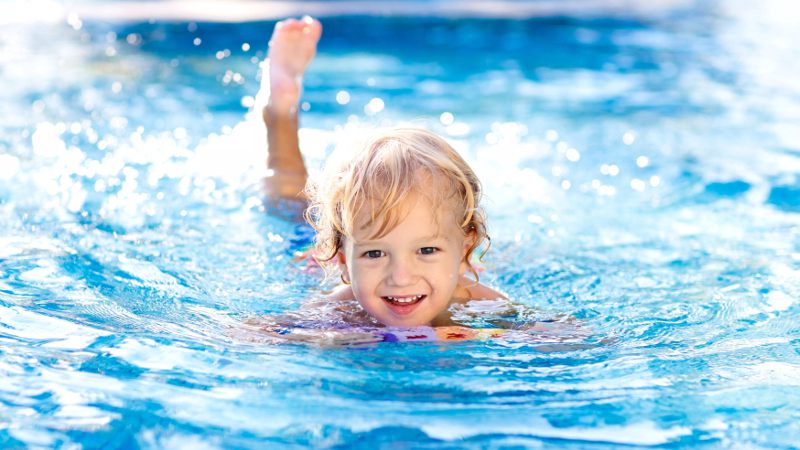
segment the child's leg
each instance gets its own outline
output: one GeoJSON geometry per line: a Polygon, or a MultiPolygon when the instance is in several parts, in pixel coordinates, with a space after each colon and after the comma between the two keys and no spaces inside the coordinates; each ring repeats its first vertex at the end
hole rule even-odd
{"type": "Polygon", "coordinates": [[[270,173],[265,182],[267,194],[272,200],[283,199],[304,200],[303,190],[307,179],[307,173],[298,142],[298,104],[302,88],[302,77],[307,66],[315,55],[317,43],[321,35],[321,23],[307,16],[302,20],[289,19],[277,23],[268,47],[270,96],[268,105],[263,109],[263,119],[268,129],[268,158],[267,163],[270,173]]]}

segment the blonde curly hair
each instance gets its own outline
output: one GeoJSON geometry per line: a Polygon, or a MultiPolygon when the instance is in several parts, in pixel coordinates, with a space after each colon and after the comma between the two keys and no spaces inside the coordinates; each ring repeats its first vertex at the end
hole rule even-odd
{"type": "Polygon", "coordinates": [[[442,138],[431,132],[416,128],[396,128],[382,131],[374,136],[350,158],[339,164],[327,164],[317,182],[310,179],[305,191],[310,203],[305,213],[306,220],[318,232],[315,239],[316,257],[327,268],[341,249],[346,237],[352,237],[355,226],[369,227],[375,225],[373,239],[384,237],[403,219],[403,201],[411,195],[416,194],[428,199],[435,210],[446,203],[455,212],[458,225],[466,235],[473,234],[474,238],[464,257],[470,271],[478,280],[478,272],[471,262],[472,253],[483,244],[488,244],[479,257],[487,253],[490,240],[487,233],[485,214],[480,205],[481,185],[475,173],[458,153],[442,138]],[[368,214],[368,220],[364,220],[363,212],[368,214]]]}

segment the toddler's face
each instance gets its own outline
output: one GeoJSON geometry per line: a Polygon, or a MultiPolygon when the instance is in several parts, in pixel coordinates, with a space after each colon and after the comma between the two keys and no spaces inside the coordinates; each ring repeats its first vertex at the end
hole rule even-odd
{"type": "Polygon", "coordinates": [[[452,208],[442,205],[434,211],[430,201],[414,194],[403,205],[405,216],[392,231],[380,238],[369,239],[374,234],[371,226],[364,229],[357,228],[353,236],[345,239],[343,247],[338,256],[343,271],[349,275],[355,297],[367,312],[384,324],[392,326],[411,326],[428,325],[438,316],[446,311],[453,298],[465,294],[465,289],[457,284],[466,269],[465,255],[474,237],[465,235],[454,219],[452,208]]]}

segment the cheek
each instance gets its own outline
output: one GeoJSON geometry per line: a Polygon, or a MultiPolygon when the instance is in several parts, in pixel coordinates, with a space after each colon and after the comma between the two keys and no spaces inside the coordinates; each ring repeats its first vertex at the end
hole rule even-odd
{"type": "Polygon", "coordinates": [[[359,277],[355,272],[351,274],[351,284],[350,286],[352,290],[354,298],[363,306],[364,300],[370,298],[368,284],[362,277],[359,277]]]}
{"type": "Polygon", "coordinates": [[[364,290],[375,284],[376,275],[374,271],[357,262],[349,266],[349,271],[354,289],[364,290]]]}

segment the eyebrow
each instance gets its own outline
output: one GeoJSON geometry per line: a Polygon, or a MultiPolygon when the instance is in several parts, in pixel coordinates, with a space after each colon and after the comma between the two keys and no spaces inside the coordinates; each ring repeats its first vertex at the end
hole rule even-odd
{"type": "MultiPolygon", "coordinates": [[[[357,241],[353,240],[354,247],[364,247],[380,245],[384,241],[380,240],[375,240],[357,241]]],[[[416,241],[418,242],[423,242],[440,239],[446,239],[442,234],[433,235],[422,237],[416,241]]]]}

